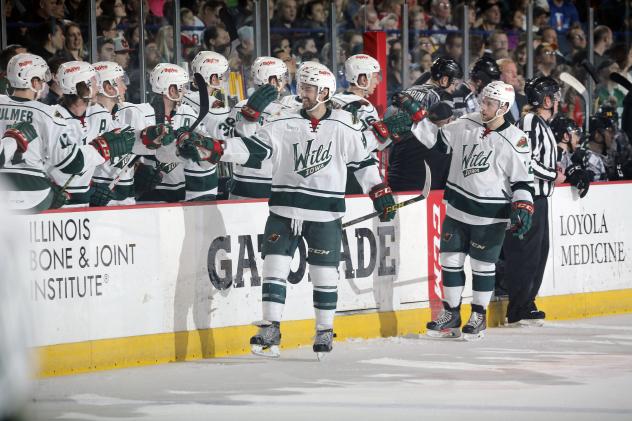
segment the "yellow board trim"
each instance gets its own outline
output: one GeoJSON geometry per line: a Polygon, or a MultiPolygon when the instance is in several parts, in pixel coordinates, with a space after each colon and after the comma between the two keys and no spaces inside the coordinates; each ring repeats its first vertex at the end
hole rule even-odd
{"type": "MultiPolygon", "coordinates": [[[[38,348],[40,359],[40,376],[44,377],[66,375],[118,368],[148,365],[249,353],[248,339],[256,332],[255,326],[236,326],[230,327],[99,340],[47,346],[38,348]]],[[[419,334],[424,333],[426,322],[430,320],[430,310],[426,308],[391,312],[342,315],[335,317],[337,341],[352,338],[370,338],[419,334]]],[[[547,320],[572,319],[632,312],[632,289],[543,297],[538,298],[536,305],[547,313],[547,320]]],[[[282,326],[284,340],[281,348],[287,349],[311,344],[314,330],[314,320],[283,321],[282,326]]],[[[488,310],[488,326],[495,327],[504,319],[507,301],[499,301],[491,304],[488,310]]],[[[469,317],[469,305],[461,307],[463,319],[469,317]]]]}

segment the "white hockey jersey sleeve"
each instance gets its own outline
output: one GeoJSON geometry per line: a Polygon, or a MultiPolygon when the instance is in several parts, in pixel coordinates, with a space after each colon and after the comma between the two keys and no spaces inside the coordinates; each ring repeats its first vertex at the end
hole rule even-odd
{"type": "Polygon", "coordinates": [[[368,193],[373,187],[383,182],[381,177],[375,160],[368,149],[367,141],[364,132],[360,132],[349,130],[349,134],[345,135],[347,150],[347,166],[352,172],[361,187],[364,193],[368,193]]]}
{"type": "Polygon", "coordinates": [[[526,134],[512,126],[511,137],[507,139],[498,161],[502,169],[506,175],[512,192],[512,202],[521,201],[533,202],[534,179],[533,169],[531,165],[531,148],[526,134]]]}

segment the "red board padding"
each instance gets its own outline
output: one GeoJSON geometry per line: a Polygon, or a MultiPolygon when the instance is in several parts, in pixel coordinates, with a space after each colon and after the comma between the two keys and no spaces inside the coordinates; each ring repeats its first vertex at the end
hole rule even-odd
{"type": "Polygon", "coordinates": [[[373,95],[368,98],[376,108],[381,119],[382,118],[387,106],[387,63],[386,40],[386,33],[382,31],[371,31],[363,33],[364,45],[364,53],[374,57],[380,64],[382,76],[382,83],[379,84],[373,95]]]}

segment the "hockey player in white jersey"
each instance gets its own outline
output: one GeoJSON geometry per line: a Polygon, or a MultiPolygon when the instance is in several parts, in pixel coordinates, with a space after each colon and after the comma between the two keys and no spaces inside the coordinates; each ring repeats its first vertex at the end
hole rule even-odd
{"type": "Polygon", "coordinates": [[[214,200],[217,194],[217,183],[216,164],[208,162],[194,162],[180,154],[179,146],[186,139],[195,140],[205,131],[201,124],[194,134],[187,130],[197,118],[197,113],[189,106],[181,102],[188,91],[189,76],[183,68],[177,65],[169,63],[160,63],[151,72],[150,81],[153,92],[157,94],[152,104],[156,113],[156,123],[169,125],[173,130],[175,136],[178,140],[169,144],[156,149],[154,156],[145,156],[146,162],[153,163],[153,168],[160,171],[161,177],[155,188],[146,192],[137,199],[141,201],[162,202],[174,202],[184,200],[214,200]]]}
{"type": "Polygon", "coordinates": [[[69,127],[68,138],[70,142],[79,146],[84,152],[84,171],[75,175],[69,176],[58,171],[51,171],[52,176],[58,184],[66,186],[66,191],[70,194],[70,198],[66,206],[80,207],[89,205],[94,191],[91,187],[92,177],[97,167],[104,164],[109,165],[117,158],[131,152],[134,142],[134,134],[132,130],[115,128],[110,113],[99,104],[94,103],[98,91],[96,73],[91,64],[79,61],[71,61],[61,64],[56,75],[57,81],[62,90],[63,95],[59,104],[55,106],[55,116],[64,119],[69,127]],[[102,148],[104,141],[116,146],[107,150],[102,148]]]}
{"type": "Polygon", "coordinates": [[[271,195],[269,202],[270,212],[266,225],[262,253],[264,259],[262,295],[263,321],[258,323],[260,330],[250,341],[253,353],[277,356],[281,337],[280,327],[291,260],[302,237],[308,242],[309,275],[314,289],[313,295],[316,318],[316,333],[313,349],[319,356],[332,350],[334,316],[337,302],[337,285],[342,231],[341,220],[345,212],[344,192],[348,167],[353,167],[359,182],[370,196],[383,221],[391,220],[395,216],[394,201],[389,188],[381,179],[374,161],[366,148],[362,124],[353,120],[349,112],[329,108],[327,104],[336,88],[336,81],[332,72],[324,68],[304,67],[298,73],[298,88],[304,107],[299,111],[273,117],[251,137],[232,138],[225,141],[204,139],[196,150],[199,154],[198,158],[216,162],[220,159],[246,166],[258,166],[264,160],[273,160],[273,169],[271,195]]]}
{"type": "MultiPolygon", "coordinates": [[[[251,77],[254,84],[257,89],[248,100],[244,100],[235,105],[230,114],[230,119],[234,124],[236,133],[240,136],[251,136],[270,119],[285,111],[290,111],[294,108],[282,104],[278,96],[289,81],[289,75],[287,66],[282,60],[273,57],[263,56],[256,59],[251,68],[251,77]]],[[[268,160],[262,162],[260,168],[252,168],[233,163],[233,170],[230,188],[230,199],[251,198],[270,198],[270,189],[272,181],[272,162],[268,160]]]]}
{"type": "Polygon", "coordinates": [[[97,102],[110,113],[115,127],[123,128],[130,127],[134,130],[135,142],[131,153],[115,160],[111,164],[103,164],[96,169],[93,178],[93,191],[91,199],[91,205],[98,206],[131,205],[135,203],[135,182],[133,161],[137,155],[153,155],[155,150],[161,146],[163,142],[168,143],[176,139],[170,126],[161,125],[155,126],[155,112],[149,104],[133,104],[125,101],[128,82],[127,76],[123,68],[115,62],[98,62],[93,64],[97,74],[98,88],[97,102]],[[110,184],[117,180],[114,188],[110,191],[110,184]]]}
{"type": "Polygon", "coordinates": [[[482,90],[480,113],[467,114],[440,128],[431,121],[437,107],[449,107],[441,103],[431,107],[429,117],[414,125],[412,131],[424,146],[446,153],[452,153],[450,169],[444,194],[446,205],[446,216],[442,226],[440,253],[444,291],[444,309],[437,319],[427,324],[428,336],[457,337],[462,333],[466,340],[482,338],[486,328],[486,310],[494,290],[495,278],[495,264],[499,256],[508,222],[514,235],[521,238],[530,228],[533,211],[533,175],[530,164],[531,152],[529,141],[525,133],[504,120],[504,115],[512,107],[515,96],[513,87],[500,81],[493,81],[482,90]],[[460,306],[462,293],[465,284],[464,259],[469,253],[473,277],[473,293],[471,317],[461,330],[460,306]]]}
{"type": "Polygon", "coordinates": [[[72,136],[72,130],[64,119],[57,117],[54,108],[35,100],[42,89],[42,85],[51,78],[47,64],[41,57],[30,54],[18,54],[11,59],[7,67],[7,77],[15,91],[11,97],[0,96],[0,133],[4,133],[3,146],[4,167],[2,172],[17,189],[9,194],[12,207],[21,210],[37,211],[60,206],[65,203],[65,197],[60,187],[71,177],[91,169],[92,163],[104,160],[103,156],[114,156],[125,153],[126,147],[125,139],[120,136],[102,137],[87,145],[78,144],[72,136]],[[54,185],[50,183],[47,172],[56,172],[59,176],[54,185]],[[14,126],[10,132],[6,133],[7,125],[21,123],[18,127],[14,126]]]}

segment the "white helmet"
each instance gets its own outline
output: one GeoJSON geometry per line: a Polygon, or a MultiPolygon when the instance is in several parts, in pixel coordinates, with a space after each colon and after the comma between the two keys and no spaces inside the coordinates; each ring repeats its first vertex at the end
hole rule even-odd
{"type": "Polygon", "coordinates": [[[47,64],[43,58],[34,54],[24,53],[16,55],[9,60],[7,67],[7,78],[12,88],[23,89],[28,88],[35,92],[31,83],[32,79],[36,77],[45,82],[51,81],[51,73],[47,64]]]}
{"type": "Polygon", "coordinates": [[[308,85],[316,86],[318,95],[322,93],[325,88],[328,88],[329,94],[327,98],[323,101],[317,100],[318,104],[329,101],[336,91],[336,79],[334,74],[325,66],[319,63],[311,64],[306,63],[298,69],[297,87],[299,90],[299,95],[303,84],[308,85]]]}
{"type": "Polygon", "coordinates": [[[370,82],[371,74],[380,72],[380,66],[378,61],[369,55],[363,54],[357,54],[348,58],[345,63],[345,75],[348,82],[357,86],[363,89],[367,89],[368,87],[358,85],[358,80],[361,75],[365,75],[370,82]]]}
{"type": "Polygon", "coordinates": [[[193,73],[198,73],[202,75],[207,83],[210,83],[211,76],[216,74],[220,82],[226,80],[229,67],[227,59],[222,55],[216,52],[210,51],[200,51],[195,57],[191,63],[193,73]]]}
{"type": "Polygon", "coordinates": [[[77,84],[83,82],[86,84],[90,91],[89,96],[83,99],[92,98],[94,93],[91,79],[96,78],[96,71],[91,64],[81,61],[72,61],[61,64],[56,74],[56,78],[57,82],[61,88],[64,95],[77,95],[77,84]]]}
{"type": "Polygon", "coordinates": [[[98,88],[98,93],[111,98],[117,98],[120,94],[117,84],[120,83],[116,80],[123,77],[123,83],[128,86],[129,80],[123,68],[118,63],[107,61],[103,61],[92,64],[97,74],[98,88]],[[105,82],[109,82],[116,91],[116,96],[109,96],[105,91],[103,85],[105,82]]]}
{"type": "Polygon", "coordinates": [[[167,63],[159,63],[152,71],[150,75],[150,82],[153,92],[165,95],[173,101],[180,101],[186,90],[188,82],[190,81],[188,73],[181,67],[175,64],[167,63]],[[177,88],[180,94],[179,98],[172,98],[169,94],[169,87],[174,84],[177,88]]]}
{"type": "Polygon", "coordinates": [[[481,100],[486,97],[495,100],[499,101],[500,104],[495,116],[491,119],[487,121],[482,122],[486,124],[507,113],[513,105],[515,100],[515,91],[512,85],[499,81],[493,81],[484,87],[481,93],[481,100]],[[500,108],[506,103],[509,105],[503,113],[500,108]]]}
{"type": "Polygon", "coordinates": [[[263,56],[257,58],[252,65],[251,70],[251,75],[253,82],[257,87],[269,83],[271,77],[276,77],[280,86],[289,82],[289,74],[287,66],[282,60],[274,57],[263,56]]]}

